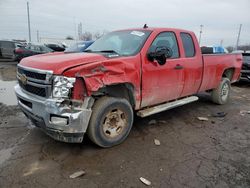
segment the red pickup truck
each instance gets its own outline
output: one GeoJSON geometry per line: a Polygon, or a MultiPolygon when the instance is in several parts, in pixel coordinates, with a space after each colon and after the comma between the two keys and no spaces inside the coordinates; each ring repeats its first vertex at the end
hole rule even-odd
{"type": "Polygon", "coordinates": [[[119,144],[125,140],[129,133],[133,124],[134,112],[139,116],[143,117],[198,100],[197,93],[204,91],[210,92],[212,101],[218,104],[223,104],[228,101],[230,93],[230,83],[237,81],[240,76],[240,71],[242,64],[242,54],[220,54],[202,55],[200,48],[194,33],[186,30],[165,28],[138,28],[112,32],[95,41],[84,53],[51,53],[24,58],[18,66],[17,75],[19,83],[15,88],[19,106],[27,117],[35,124],[56,140],[78,143],[83,141],[85,132],[93,142],[102,147],[109,147],[119,144]]]}

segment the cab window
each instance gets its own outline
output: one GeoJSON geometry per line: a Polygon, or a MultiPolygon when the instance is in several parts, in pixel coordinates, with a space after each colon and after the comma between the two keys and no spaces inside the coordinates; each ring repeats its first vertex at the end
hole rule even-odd
{"type": "Polygon", "coordinates": [[[186,33],[181,33],[181,35],[180,33],[181,37],[185,53],[185,57],[194,57],[195,55],[195,49],[194,45],[193,40],[190,34],[186,33]]]}
{"type": "Polygon", "coordinates": [[[178,58],[179,56],[179,51],[176,37],[174,33],[172,32],[162,32],[155,38],[149,49],[149,52],[153,52],[155,51],[157,47],[166,47],[170,48],[173,52],[173,55],[169,58],[178,58]]]}

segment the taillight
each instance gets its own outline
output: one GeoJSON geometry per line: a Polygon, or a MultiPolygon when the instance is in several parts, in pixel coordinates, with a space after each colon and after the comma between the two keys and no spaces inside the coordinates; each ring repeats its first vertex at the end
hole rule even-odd
{"type": "Polygon", "coordinates": [[[76,80],[74,84],[74,87],[72,89],[72,99],[78,100],[82,100],[83,102],[85,95],[86,97],[86,91],[84,81],[82,78],[76,78],[76,80]]]}
{"type": "Polygon", "coordinates": [[[25,51],[21,48],[16,48],[15,51],[15,53],[23,53],[25,51]]]}

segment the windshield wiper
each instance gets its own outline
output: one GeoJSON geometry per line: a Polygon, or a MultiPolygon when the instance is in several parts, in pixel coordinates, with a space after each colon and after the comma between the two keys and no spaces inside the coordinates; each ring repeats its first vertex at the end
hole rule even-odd
{"type": "Polygon", "coordinates": [[[94,51],[90,49],[86,50],[83,52],[95,53],[99,53],[97,52],[102,53],[115,53],[119,55],[119,53],[114,50],[100,50],[94,51]]]}
{"type": "Polygon", "coordinates": [[[98,52],[107,53],[113,53],[120,54],[114,50],[102,50],[98,52]]]}
{"type": "Polygon", "coordinates": [[[83,51],[85,52],[94,52],[90,49],[86,50],[83,51]]]}

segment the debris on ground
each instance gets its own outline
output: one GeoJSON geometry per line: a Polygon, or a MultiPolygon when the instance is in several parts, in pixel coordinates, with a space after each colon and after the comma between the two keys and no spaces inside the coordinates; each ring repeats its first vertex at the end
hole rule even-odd
{"type": "Polygon", "coordinates": [[[148,125],[153,125],[157,124],[157,121],[153,119],[154,120],[150,120],[148,123],[148,125]]]}
{"type": "Polygon", "coordinates": [[[240,113],[241,116],[243,116],[247,114],[250,114],[250,111],[245,110],[241,110],[240,113]]]}
{"type": "Polygon", "coordinates": [[[160,141],[158,139],[154,139],[154,141],[155,145],[159,146],[160,145],[160,141]]]}
{"type": "Polygon", "coordinates": [[[85,175],[85,171],[81,170],[82,171],[78,171],[70,175],[69,177],[72,179],[85,175]]]}
{"type": "Polygon", "coordinates": [[[208,121],[208,118],[204,117],[197,117],[198,120],[203,121],[208,121]]]}
{"type": "Polygon", "coordinates": [[[213,114],[212,113],[212,117],[217,117],[221,118],[226,116],[228,114],[224,112],[218,112],[213,114]]]}
{"type": "Polygon", "coordinates": [[[148,180],[142,177],[140,177],[140,181],[146,185],[148,186],[151,185],[151,182],[148,180]]]}
{"type": "Polygon", "coordinates": [[[159,120],[158,123],[161,124],[166,124],[168,122],[164,120],[159,120]]]}

